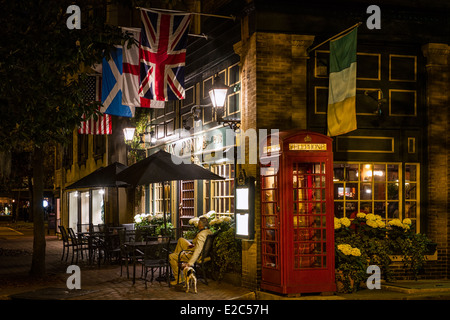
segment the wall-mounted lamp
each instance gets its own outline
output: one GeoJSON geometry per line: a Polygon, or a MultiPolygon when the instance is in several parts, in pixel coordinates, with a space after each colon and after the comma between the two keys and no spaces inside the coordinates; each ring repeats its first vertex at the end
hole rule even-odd
{"type": "Polygon", "coordinates": [[[216,75],[213,82],[213,85],[209,92],[209,95],[214,108],[220,107],[224,106],[228,91],[229,87],[224,84],[221,79],[218,75],[216,75]]]}
{"type": "Polygon", "coordinates": [[[144,136],[147,134],[151,135],[150,136],[150,145],[153,146],[155,145],[157,140],[156,137],[155,133],[152,129],[152,131],[148,132],[139,133],[140,139],[140,144],[145,144],[146,140],[145,142],[144,136]]]}
{"type": "Polygon", "coordinates": [[[128,128],[124,128],[123,130],[125,141],[126,142],[128,143],[132,141],[134,136],[135,130],[135,128],[133,127],[126,127],[128,128]]]}
{"type": "Polygon", "coordinates": [[[211,100],[218,124],[222,124],[231,128],[235,131],[240,127],[241,121],[236,119],[223,119],[223,117],[217,115],[217,108],[222,108],[224,107],[227,95],[230,88],[222,82],[221,78],[217,74],[214,79],[212,88],[210,89],[209,94],[211,100]]]}
{"type": "MultiPolygon", "coordinates": [[[[123,129],[123,130],[125,141],[128,144],[132,142],[135,134],[135,128],[133,127],[127,127],[123,129]]],[[[148,132],[147,131],[140,133],[139,134],[140,139],[139,143],[142,144],[146,142],[144,139],[144,135],[149,134],[150,136],[150,143],[152,146],[156,144],[156,140],[157,141],[155,132],[152,130],[148,132]]]]}

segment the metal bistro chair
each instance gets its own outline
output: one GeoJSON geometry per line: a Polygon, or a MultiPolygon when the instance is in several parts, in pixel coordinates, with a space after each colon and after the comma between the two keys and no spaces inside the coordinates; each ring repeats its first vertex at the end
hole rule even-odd
{"type": "MultiPolygon", "coordinates": [[[[195,261],[194,267],[196,271],[201,270],[203,281],[208,286],[208,282],[206,274],[206,265],[210,263],[211,263],[212,257],[211,255],[214,242],[216,235],[215,233],[208,235],[203,246],[202,251],[199,257],[196,262],[195,261]]],[[[177,283],[179,283],[179,282],[181,267],[182,262],[180,261],[180,257],[183,252],[186,252],[186,250],[179,252],[178,260],[178,264],[179,268],[177,283]]]]}
{"type": "Polygon", "coordinates": [[[109,227],[107,233],[105,233],[105,259],[107,259],[111,264],[113,256],[114,257],[118,260],[121,252],[120,245],[120,236],[119,232],[121,232],[126,229],[123,227],[109,227]]]}
{"type": "Polygon", "coordinates": [[[145,282],[145,286],[147,289],[148,275],[148,271],[151,270],[151,277],[150,282],[153,282],[155,270],[159,270],[158,282],[161,282],[162,276],[162,270],[165,269],[165,274],[166,280],[170,288],[170,274],[169,255],[170,237],[166,236],[163,236],[158,238],[152,237],[147,237],[146,242],[144,253],[144,258],[141,262],[142,264],[143,272],[145,270],[144,280],[145,282]],[[157,240],[157,245],[153,244],[157,240]]]}
{"type": "Polygon", "coordinates": [[[200,256],[197,260],[194,267],[198,271],[200,268],[202,275],[205,284],[208,285],[208,282],[206,272],[206,267],[208,264],[212,264],[212,251],[215,238],[217,234],[213,233],[215,234],[212,234],[208,235],[204,245],[202,249],[202,252],[200,256]]]}
{"type": "Polygon", "coordinates": [[[76,262],[78,262],[79,256],[78,252],[81,252],[81,258],[84,259],[83,250],[88,250],[88,244],[81,239],[77,237],[75,233],[72,228],[68,228],[68,232],[71,243],[72,249],[72,258],[71,262],[73,265],[75,252],[76,252],[76,262]]]}
{"type": "Polygon", "coordinates": [[[65,227],[60,225],[59,228],[63,242],[63,250],[61,258],[62,261],[64,259],[64,255],[66,256],[65,259],[65,261],[67,261],[69,253],[69,250],[72,245],[71,244],[71,240],[70,242],[69,236],[65,227]],[[67,253],[66,251],[67,249],[67,253]]]}
{"type": "Polygon", "coordinates": [[[126,268],[127,272],[127,278],[129,278],[129,265],[131,262],[132,256],[131,256],[129,247],[125,244],[133,238],[128,233],[126,229],[121,229],[123,230],[119,230],[118,238],[119,240],[119,258],[118,258],[120,263],[121,271],[120,275],[122,276],[122,272],[123,264],[125,263],[126,268]]]}

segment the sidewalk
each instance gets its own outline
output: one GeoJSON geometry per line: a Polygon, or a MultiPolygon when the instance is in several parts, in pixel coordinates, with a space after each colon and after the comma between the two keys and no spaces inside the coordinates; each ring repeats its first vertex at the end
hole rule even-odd
{"type": "Polygon", "coordinates": [[[81,270],[81,290],[68,290],[66,284],[67,279],[71,274],[66,273],[67,268],[70,264],[71,255],[67,262],[61,261],[62,241],[53,236],[46,236],[46,252],[47,276],[38,280],[32,279],[27,275],[31,264],[32,250],[32,237],[17,236],[14,238],[0,239],[0,300],[8,300],[14,298],[28,299],[89,300],[218,300],[232,300],[252,296],[252,292],[245,288],[226,283],[209,280],[207,285],[199,280],[197,285],[199,294],[185,292],[156,281],[148,282],[146,289],[144,281],[140,279],[141,271],[140,267],[136,267],[136,283],[132,285],[132,267],[129,268],[131,278],[127,278],[125,265],[123,269],[123,276],[120,275],[120,265],[114,264],[89,265],[84,261],[79,261],[78,265],[81,270]]]}
{"type": "Polygon", "coordinates": [[[243,287],[233,285],[228,283],[209,280],[207,285],[198,280],[198,294],[184,292],[173,287],[169,288],[167,283],[149,282],[146,289],[143,280],[139,279],[141,269],[137,267],[137,277],[134,286],[131,279],[132,269],[130,267],[130,279],[127,279],[125,266],[121,277],[120,272],[120,265],[113,264],[89,265],[82,260],[78,264],[81,270],[81,290],[67,290],[66,282],[70,274],[66,273],[67,268],[70,264],[70,255],[68,262],[61,261],[62,241],[55,236],[47,236],[46,254],[47,274],[44,278],[36,280],[29,277],[28,272],[31,264],[32,242],[32,237],[24,232],[15,233],[10,230],[0,234],[0,300],[22,299],[71,300],[190,300],[194,301],[217,300],[450,300],[450,280],[440,280],[399,281],[395,283],[383,283],[381,290],[361,290],[352,294],[336,294],[328,296],[323,296],[316,294],[307,294],[296,297],[288,297],[261,291],[255,292],[243,287]]]}

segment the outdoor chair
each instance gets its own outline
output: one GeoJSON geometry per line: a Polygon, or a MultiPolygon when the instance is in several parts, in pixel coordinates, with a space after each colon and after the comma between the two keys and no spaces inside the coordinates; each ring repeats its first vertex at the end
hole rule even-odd
{"type": "Polygon", "coordinates": [[[92,225],[90,224],[77,224],[77,231],[80,232],[88,232],[92,227],[92,225]]]}
{"type": "Polygon", "coordinates": [[[69,253],[69,248],[71,247],[71,243],[69,237],[69,236],[65,227],[60,225],[59,228],[63,242],[63,252],[61,258],[62,261],[66,255],[65,260],[66,261],[67,261],[69,253]]]}
{"type": "Polygon", "coordinates": [[[207,267],[208,265],[212,266],[212,251],[214,242],[216,235],[217,234],[211,234],[209,235],[208,235],[202,250],[202,252],[200,256],[197,260],[194,266],[198,275],[198,271],[201,270],[202,277],[204,281],[204,283],[208,285],[207,275],[206,273],[207,267]]]}
{"type": "Polygon", "coordinates": [[[104,224],[99,224],[97,225],[93,225],[93,231],[96,232],[105,232],[106,230],[106,225],[104,224]]]}
{"type": "MultiPolygon", "coordinates": [[[[208,282],[206,272],[206,268],[208,264],[211,264],[212,260],[212,255],[211,255],[214,242],[216,235],[215,233],[208,235],[203,246],[202,251],[199,257],[195,263],[194,268],[198,276],[201,269],[202,278],[204,283],[208,286],[208,282]]],[[[182,271],[181,268],[182,263],[180,259],[181,254],[187,251],[181,251],[178,257],[178,261],[179,271],[182,271]]],[[[179,283],[180,273],[182,272],[178,272],[178,276],[177,283],[179,283]]]]}
{"type": "Polygon", "coordinates": [[[71,263],[72,265],[74,261],[75,251],[76,253],[76,262],[78,262],[79,256],[78,252],[81,252],[81,256],[82,260],[84,258],[83,251],[89,249],[88,246],[87,242],[83,241],[81,238],[77,237],[75,233],[72,228],[68,228],[68,233],[72,248],[72,258],[71,263]]]}
{"type": "Polygon", "coordinates": [[[170,274],[169,255],[170,237],[163,236],[158,238],[150,237],[147,238],[144,253],[144,257],[141,262],[142,266],[142,273],[145,269],[145,274],[143,278],[145,282],[145,286],[147,289],[147,281],[153,282],[155,271],[159,269],[159,275],[157,279],[159,283],[163,278],[163,270],[167,282],[170,288],[170,274]],[[151,272],[151,278],[152,279],[148,280],[148,275],[149,269],[151,272]],[[153,244],[157,240],[157,245],[153,244]]]}
{"type": "Polygon", "coordinates": [[[127,278],[129,278],[129,269],[128,267],[131,262],[132,257],[131,256],[129,248],[126,244],[127,241],[129,241],[129,238],[127,237],[127,233],[126,229],[121,229],[123,230],[119,230],[118,238],[119,240],[119,264],[120,262],[121,271],[120,275],[122,276],[122,272],[123,264],[125,264],[127,272],[127,278]]]}
{"type": "Polygon", "coordinates": [[[113,256],[114,257],[119,260],[120,252],[120,233],[125,230],[123,227],[116,227],[112,228],[108,228],[108,232],[105,235],[105,259],[107,259],[111,264],[113,256]]]}

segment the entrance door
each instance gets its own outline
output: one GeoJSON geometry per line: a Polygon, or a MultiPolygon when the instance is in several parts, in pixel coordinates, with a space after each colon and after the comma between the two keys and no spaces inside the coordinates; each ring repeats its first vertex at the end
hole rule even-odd
{"type": "Polygon", "coordinates": [[[194,201],[195,203],[194,192],[194,180],[180,181],[180,197],[179,220],[179,225],[181,232],[191,229],[193,228],[189,224],[189,220],[193,218],[195,214],[194,210],[195,208],[194,201]]]}
{"type": "Polygon", "coordinates": [[[288,265],[292,268],[289,273],[293,275],[293,282],[299,285],[311,285],[319,283],[323,280],[327,280],[327,269],[330,263],[327,259],[328,250],[335,250],[329,246],[329,242],[327,230],[327,209],[331,206],[327,201],[326,190],[327,180],[326,174],[327,158],[314,158],[308,159],[306,163],[304,158],[301,160],[291,159],[287,168],[287,180],[293,189],[287,196],[287,226],[288,232],[291,236],[288,240],[288,259],[292,259],[288,265]]]}

